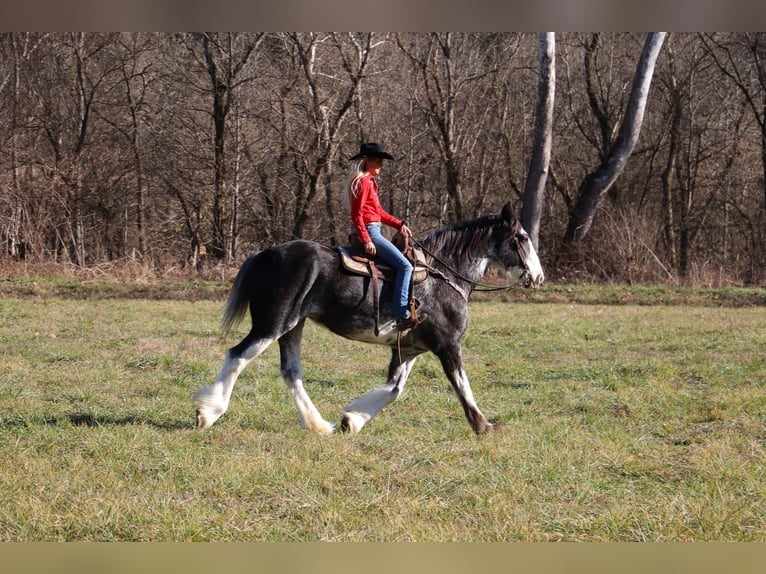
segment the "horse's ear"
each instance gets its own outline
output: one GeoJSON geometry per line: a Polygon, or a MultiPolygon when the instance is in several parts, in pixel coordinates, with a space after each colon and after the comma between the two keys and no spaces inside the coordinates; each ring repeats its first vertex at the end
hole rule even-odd
{"type": "Polygon", "coordinates": [[[501,214],[503,221],[511,225],[516,221],[516,217],[514,213],[510,201],[503,206],[501,214]]]}

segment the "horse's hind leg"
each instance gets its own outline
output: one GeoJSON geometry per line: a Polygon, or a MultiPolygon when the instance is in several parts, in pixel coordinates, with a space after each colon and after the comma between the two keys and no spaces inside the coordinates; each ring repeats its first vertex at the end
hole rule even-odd
{"type": "Polygon", "coordinates": [[[357,432],[383,408],[398,398],[402,393],[409,375],[415,363],[416,357],[407,358],[400,360],[398,350],[394,349],[389,369],[388,381],[384,385],[372,390],[354,401],[343,409],[343,414],[341,420],[341,430],[345,432],[357,432]]]}
{"type": "Polygon", "coordinates": [[[203,429],[210,427],[227,411],[235,383],[239,375],[250,362],[264,351],[274,340],[273,338],[256,338],[252,331],[239,344],[227,351],[223,367],[215,382],[198,390],[194,396],[197,427],[203,429]]]}
{"type": "Polygon", "coordinates": [[[301,354],[301,343],[304,321],[301,321],[298,325],[279,339],[281,362],[281,373],[292,397],[299,414],[301,424],[304,429],[328,435],[334,431],[334,426],[323,418],[309,397],[303,385],[302,379],[301,354]]]}

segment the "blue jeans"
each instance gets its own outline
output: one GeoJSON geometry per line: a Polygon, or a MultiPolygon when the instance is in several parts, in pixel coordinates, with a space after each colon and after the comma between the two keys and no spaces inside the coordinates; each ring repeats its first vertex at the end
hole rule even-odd
{"type": "Polygon", "coordinates": [[[381,233],[381,224],[370,224],[366,226],[371,239],[377,249],[377,255],[397,271],[393,292],[392,306],[395,319],[406,317],[408,313],[408,294],[413,268],[411,264],[403,254],[386,238],[381,233]]]}

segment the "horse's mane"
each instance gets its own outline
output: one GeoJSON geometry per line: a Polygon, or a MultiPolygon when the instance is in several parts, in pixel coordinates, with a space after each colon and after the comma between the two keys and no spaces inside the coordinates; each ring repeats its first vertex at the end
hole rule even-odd
{"type": "Polygon", "coordinates": [[[499,215],[489,215],[475,219],[453,224],[432,233],[424,238],[423,243],[428,250],[440,256],[446,257],[451,256],[459,258],[470,256],[476,247],[485,248],[491,239],[493,230],[503,222],[499,215]]]}

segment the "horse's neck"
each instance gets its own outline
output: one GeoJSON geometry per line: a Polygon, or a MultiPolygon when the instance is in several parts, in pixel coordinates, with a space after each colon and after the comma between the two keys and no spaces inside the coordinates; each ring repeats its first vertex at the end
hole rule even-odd
{"type": "Polygon", "coordinates": [[[491,257],[491,227],[497,223],[493,218],[485,217],[460,225],[449,227],[437,232],[426,239],[426,243],[432,250],[437,260],[441,260],[441,266],[448,266],[447,271],[459,275],[456,279],[473,284],[480,282],[487,270],[491,257]]]}
{"type": "Polygon", "coordinates": [[[479,283],[483,278],[487,270],[489,263],[489,259],[488,255],[483,257],[474,257],[465,260],[460,263],[458,270],[462,276],[470,280],[471,283],[479,283]]]}
{"type": "Polygon", "coordinates": [[[488,254],[477,251],[469,255],[465,255],[461,257],[449,252],[435,253],[436,257],[440,261],[439,267],[447,267],[445,270],[455,275],[455,280],[467,284],[466,287],[472,289],[474,285],[482,280],[489,266],[490,258],[488,254]]]}

